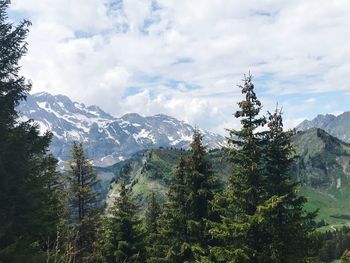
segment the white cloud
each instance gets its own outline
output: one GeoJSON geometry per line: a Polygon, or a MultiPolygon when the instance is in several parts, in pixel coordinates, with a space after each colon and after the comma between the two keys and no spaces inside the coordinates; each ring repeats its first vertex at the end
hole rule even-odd
{"type": "MultiPolygon", "coordinates": [[[[130,111],[148,114],[165,113],[215,131],[222,131],[224,127],[237,126],[231,115],[235,108],[240,92],[235,86],[249,70],[256,76],[258,91],[266,105],[266,109],[273,107],[281,97],[289,124],[317,110],[318,94],[325,92],[346,92],[350,90],[348,79],[350,68],[350,47],[347,43],[350,38],[350,6],[347,0],[331,1],[327,0],[291,1],[256,0],[252,1],[234,0],[123,0],[12,0],[11,10],[23,14],[34,22],[29,37],[29,53],[23,60],[23,73],[34,81],[34,91],[44,90],[55,93],[62,93],[84,103],[97,104],[117,115],[130,111]],[[313,100],[300,102],[294,105],[284,98],[301,96],[303,94],[312,94],[313,100]],[[130,92],[129,88],[138,88],[138,93],[130,92]]],[[[329,111],[340,111],[345,109],[333,108],[329,111]]]]}

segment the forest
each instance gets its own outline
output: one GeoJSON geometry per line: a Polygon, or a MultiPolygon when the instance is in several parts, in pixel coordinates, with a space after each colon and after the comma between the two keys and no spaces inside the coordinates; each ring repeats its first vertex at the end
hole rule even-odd
{"type": "Polygon", "coordinates": [[[246,75],[239,86],[243,99],[234,115],[240,122],[240,129],[229,129],[223,158],[230,164],[230,174],[227,184],[223,188],[219,183],[220,173],[214,173],[201,132],[195,128],[189,152],[181,157],[172,176],[165,201],[159,200],[155,192],[148,197],[147,206],[143,212],[131,196],[132,188],[127,182],[121,182],[119,193],[110,208],[100,204],[97,191],[93,189],[97,181],[96,173],[82,142],[75,142],[71,152],[71,158],[63,172],[58,169],[58,162],[49,150],[52,135],[49,131],[42,136],[33,120],[21,121],[16,106],[26,98],[33,84],[20,75],[20,60],[27,52],[26,38],[31,24],[27,19],[16,25],[7,21],[7,1],[0,0],[0,220],[0,263],[51,262],[57,263],[140,262],[167,262],[171,263],[194,262],[250,262],[254,263],[267,262],[328,262],[341,258],[341,262],[350,262],[350,229],[346,227],[333,231],[321,232],[316,229],[320,223],[316,221],[317,210],[309,212],[305,208],[306,198],[299,193],[300,183],[292,180],[289,170],[296,157],[292,141],[295,131],[283,129],[282,111],[278,108],[270,112],[263,112],[261,103],[257,96],[251,74],[246,75]]]}

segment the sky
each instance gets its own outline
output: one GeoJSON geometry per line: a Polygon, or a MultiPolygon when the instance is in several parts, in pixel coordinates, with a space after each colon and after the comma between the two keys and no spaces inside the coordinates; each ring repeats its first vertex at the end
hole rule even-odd
{"type": "Polygon", "coordinates": [[[145,116],[163,113],[224,135],[226,128],[239,128],[239,123],[232,115],[237,108],[237,102],[243,98],[237,85],[241,84],[244,74],[252,74],[256,92],[264,106],[262,112],[271,111],[278,105],[283,108],[286,128],[292,128],[305,119],[311,119],[320,114],[330,113],[335,114],[350,110],[350,0],[249,0],[38,0],[12,0],[9,11],[9,19],[16,24],[25,18],[33,22],[28,37],[28,53],[22,60],[22,74],[33,82],[32,93],[44,91],[54,94],[65,94],[75,101],[97,105],[117,117],[129,112],[135,112],[145,116]]]}

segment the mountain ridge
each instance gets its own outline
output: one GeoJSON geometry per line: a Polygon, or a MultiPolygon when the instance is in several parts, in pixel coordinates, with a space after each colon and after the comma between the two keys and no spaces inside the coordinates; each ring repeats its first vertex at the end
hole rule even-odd
{"type": "MultiPolygon", "coordinates": [[[[301,192],[308,200],[306,207],[310,211],[320,208],[318,220],[325,220],[327,223],[338,226],[348,224],[350,216],[350,144],[342,141],[319,128],[312,128],[306,131],[301,131],[296,134],[293,139],[293,143],[298,157],[293,164],[291,168],[291,177],[296,181],[301,182],[301,192]]],[[[162,201],[166,200],[166,194],[173,174],[180,157],[187,157],[191,152],[172,149],[149,149],[136,154],[131,158],[118,163],[112,166],[103,168],[97,168],[99,172],[107,172],[113,175],[112,183],[106,196],[107,204],[111,204],[114,199],[118,194],[121,182],[127,182],[127,186],[132,188],[133,197],[140,207],[145,207],[148,199],[151,193],[156,193],[158,199],[162,201]]],[[[225,156],[225,151],[218,149],[208,151],[208,156],[213,165],[213,171],[218,177],[221,187],[224,188],[229,177],[232,172],[231,167],[225,156]]]]}
{"type": "MultiPolygon", "coordinates": [[[[95,165],[100,166],[105,166],[110,165],[129,157],[134,153],[143,149],[161,147],[188,148],[192,138],[193,127],[185,122],[163,114],[159,114],[152,116],[142,116],[136,113],[127,113],[120,117],[115,117],[95,105],[86,106],[85,104],[73,101],[68,97],[64,95],[55,95],[45,92],[28,95],[27,100],[21,103],[18,107],[22,120],[33,119],[38,125],[42,134],[47,130],[53,132],[53,137],[51,145],[51,152],[60,160],[65,161],[70,158],[70,154],[71,146],[74,141],[83,141],[87,153],[93,160],[95,165]]],[[[201,130],[205,138],[205,142],[210,149],[220,147],[225,144],[225,140],[223,136],[205,130],[201,130]]]]}
{"type": "Polygon", "coordinates": [[[318,115],[312,120],[305,120],[298,125],[296,129],[300,131],[304,131],[313,128],[320,128],[324,130],[330,134],[346,142],[350,142],[350,111],[346,111],[341,114],[336,116],[332,114],[318,115]]]}

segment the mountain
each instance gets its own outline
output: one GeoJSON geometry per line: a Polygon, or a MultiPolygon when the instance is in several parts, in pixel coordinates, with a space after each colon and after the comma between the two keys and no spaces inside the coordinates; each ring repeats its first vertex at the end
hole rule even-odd
{"type": "MultiPolygon", "coordinates": [[[[74,141],[82,141],[89,157],[93,159],[95,166],[103,166],[110,165],[129,157],[134,153],[143,149],[164,147],[187,148],[191,140],[193,127],[186,123],[166,115],[161,114],[153,116],[145,117],[135,113],[130,113],[118,118],[107,113],[97,106],[86,106],[82,103],[74,102],[66,96],[60,95],[52,95],[45,92],[32,95],[28,95],[27,100],[18,106],[19,111],[23,120],[32,119],[38,124],[42,133],[48,130],[53,133],[53,139],[51,145],[51,150],[58,159],[64,161],[70,159],[70,155],[71,146],[74,141]]],[[[201,129],[209,148],[216,148],[224,145],[224,137],[201,129]]]]}
{"type": "MultiPolygon", "coordinates": [[[[350,144],[344,142],[334,137],[323,130],[316,128],[312,128],[305,131],[301,131],[297,133],[293,139],[293,143],[296,149],[296,154],[299,156],[291,167],[291,175],[293,179],[301,182],[301,193],[308,198],[307,209],[311,211],[320,208],[318,220],[324,220],[333,226],[347,224],[350,220],[350,144]]],[[[170,180],[176,165],[180,157],[188,155],[188,151],[172,149],[151,149],[138,152],[128,159],[111,166],[103,168],[98,168],[99,173],[102,172],[113,174],[114,178],[107,196],[107,203],[110,203],[118,193],[120,182],[126,180],[128,183],[128,187],[132,187],[134,197],[141,207],[146,205],[147,199],[151,192],[156,193],[160,200],[165,200],[170,180]]],[[[231,172],[231,166],[224,159],[225,151],[217,149],[209,151],[209,157],[213,165],[213,169],[221,182],[221,187],[224,188],[227,180],[231,172]]]]}
{"type": "MultiPolygon", "coordinates": [[[[189,151],[176,149],[167,149],[152,149],[141,151],[135,154],[129,159],[120,162],[111,166],[97,169],[98,172],[112,173],[114,176],[107,198],[107,204],[111,204],[120,189],[120,182],[126,181],[128,188],[132,187],[132,193],[134,198],[141,207],[145,207],[149,196],[154,191],[160,200],[164,201],[166,198],[166,194],[175,168],[181,156],[185,157],[189,155],[189,151]]],[[[216,173],[221,184],[222,189],[223,188],[231,171],[230,166],[227,162],[223,161],[224,151],[219,149],[209,151],[209,157],[213,165],[213,169],[216,173]]]]}
{"type": "Polygon", "coordinates": [[[350,144],[346,143],[318,128],[312,128],[306,131],[297,133],[294,139],[294,145],[296,146],[298,158],[293,169],[296,177],[306,185],[316,189],[328,191],[338,195],[342,192],[343,186],[347,186],[350,181],[350,144]]]}
{"type": "Polygon", "coordinates": [[[312,128],[302,132],[298,132],[294,139],[294,145],[296,146],[298,158],[292,168],[292,176],[302,183],[302,194],[308,198],[308,209],[313,210],[320,208],[319,217],[333,224],[342,224],[350,222],[350,144],[347,143],[329,134],[324,130],[317,128],[312,128]]]}
{"type": "Polygon", "coordinates": [[[350,112],[345,112],[337,116],[329,114],[323,115],[319,115],[314,119],[310,121],[306,120],[297,126],[297,130],[304,131],[311,128],[318,128],[322,129],[326,131],[330,134],[346,142],[350,142],[350,112]]]}

